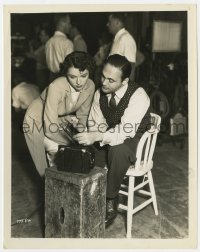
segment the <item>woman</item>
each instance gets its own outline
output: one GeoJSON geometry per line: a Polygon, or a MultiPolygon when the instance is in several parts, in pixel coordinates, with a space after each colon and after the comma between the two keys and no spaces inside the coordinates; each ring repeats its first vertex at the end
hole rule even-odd
{"type": "Polygon", "coordinates": [[[54,80],[30,106],[27,111],[24,120],[23,128],[27,144],[36,167],[40,175],[43,176],[48,165],[47,166],[46,152],[51,166],[53,158],[58,149],[58,145],[61,144],[67,145],[71,142],[68,135],[63,128],[70,122],[78,131],[82,131],[85,128],[95,88],[93,81],[89,78],[93,71],[95,65],[91,56],[84,52],[73,52],[66,57],[64,61],[60,66],[60,71],[61,77],[54,80]]]}

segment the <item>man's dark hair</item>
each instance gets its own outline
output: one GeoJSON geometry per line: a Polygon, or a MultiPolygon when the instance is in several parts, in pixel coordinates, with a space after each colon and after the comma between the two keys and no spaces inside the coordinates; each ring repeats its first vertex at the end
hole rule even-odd
{"type": "Polygon", "coordinates": [[[81,23],[77,21],[73,20],[71,22],[72,27],[76,28],[79,32],[81,32],[83,27],[81,23]]]}
{"type": "Polygon", "coordinates": [[[61,21],[65,20],[68,15],[69,17],[69,14],[67,13],[58,13],[60,14],[55,14],[54,19],[55,26],[57,26],[61,21]]]}
{"type": "Polygon", "coordinates": [[[121,20],[121,22],[125,27],[125,24],[127,13],[121,12],[114,12],[109,14],[113,16],[112,17],[119,20],[120,22],[121,20]]]}
{"type": "Polygon", "coordinates": [[[131,64],[127,59],[127,58],[118,54],[114,54],[110,56],[109,56],[105,62],[105,64],[109,64],[115,67],[120,69],[122,72],[122,82],[125,78],[129,78],[131,73],[132,68],[131,64]]]}
{"type": "Polygon", "coordinates": [[[79,51],[75,51],[68,55],[66,57],[63,63],[60,63],[60,75],[62,76],[66,76],[66,74],[69,68],[72,67],[78,68],[80,71],[84,71],[86,68],[89,72],[90,78],[92,78],[95,66],[95,62],[92,56],[91,57],[88,53],[79,51]]]}
{"type": "Polygon", "coordinates": [[[40,31],[44,31],[46,35],[50,37],[51,33],[50,28],[45,26],[42,26],[40,30],[40,31]]]}

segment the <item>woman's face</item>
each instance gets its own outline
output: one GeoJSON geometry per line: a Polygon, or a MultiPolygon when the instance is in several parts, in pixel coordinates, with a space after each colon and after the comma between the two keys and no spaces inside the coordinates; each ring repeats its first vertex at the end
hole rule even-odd
{"type": "Polygon", "coordinates": [[[67,74],[67,78],[71,86],[77,91],[81,91],[84,87],[89,77],[89,72],[86,68],[84,71],[80,71],[79,69],[74,67],[70,67],[68,70],[67,74]]]}

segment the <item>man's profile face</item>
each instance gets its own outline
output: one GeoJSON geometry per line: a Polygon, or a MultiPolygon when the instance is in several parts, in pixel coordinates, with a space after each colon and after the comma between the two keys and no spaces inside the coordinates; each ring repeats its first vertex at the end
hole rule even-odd
{"type": "Polygon", "coordinates": [[[104,93],[111,93],[115,92],[120,88],[121,88],[123,84],[122,83],[122,78],[121,80],[122,73],[121,69],[118,68],[108,63],[104,66],[102,73],[101,81],[102,83],[102,88],[101,88],[104,93]]]}
{"type": "Polygon", "coordinates": [[[65,33],[68,34],[69,34],[71,27],[71,21],[69,16],[66,16],[65,21],[65,33]]]}
{"type": "Polygon", "coordinates": [[[110,14],[108,20],[107,25],[108,29],[111,34],[115,35],[117,31],[117,19],[113,18],[112,14],[111,16],[110,14]]]}
{"type": "Polygon", "coordinates": [[[46,34],[45,30],[41,30],[39,36],[40,40],[43,44],[46,43],[46,42],[49,38],[48,34],[46,34]]]}
{"type": "Polygon", "coordinates": [[[74,26],[71,26],[69,35],[72,40],[75,36],[75,30],[76,30],[74,26]]]}

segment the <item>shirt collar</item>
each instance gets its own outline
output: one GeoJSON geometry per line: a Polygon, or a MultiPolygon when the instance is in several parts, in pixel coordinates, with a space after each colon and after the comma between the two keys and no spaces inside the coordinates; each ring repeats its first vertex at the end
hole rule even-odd
{"type": "Polygon", "coordinates": [[[123,28],[119,30],[116,34],[114,40],[117,40],[121,35],[122,34],[125,32],[125,28],[123,28]]]}
{"type": "MultiPolygon", "coordinates": [[[[67,77],[65,77],[65,78],[68,83],[68,85],[66,85],[66,87],[65,91],[68,92],[77,92],[70,84],[67,79],[67,77]]],[[[89,89],[89,88],[91,84],[90,82],[92,81],[89,79],[88,79],[85,85],[81,91],[77,91],[80,93],[84,92],[85,90],[89,89]]]]}
{"type": "Polygon", "coordinates": [[[128,83],[124,85],[119,89],[115,92],[115,93],[117,97],[117,98],[121,99],[124,95],[128,87],[128,83]]]}
{"type": "Polygon", "coordinates": [[[80,93],[82,91],[77,91],[69,84],[70,89],[71,93],[80,93]]]}
{"type": "MultiPolygon", "coordinates": [[[[128,87],[128,83],[124,85],[119,89],[115,92],[116,97],[119,99],[121,99],[124,95],[128,87]]],[[[108,94],[108,96],[111,96],[111,94],[108,94]]]]}
{"type": "Polygon", "coordinates": [[[67,37],[63,32],[59,31],[55,31],[54,36],[60,36],[67,37]]]}

